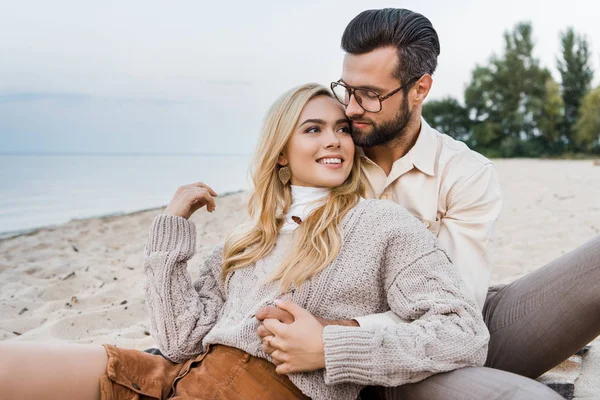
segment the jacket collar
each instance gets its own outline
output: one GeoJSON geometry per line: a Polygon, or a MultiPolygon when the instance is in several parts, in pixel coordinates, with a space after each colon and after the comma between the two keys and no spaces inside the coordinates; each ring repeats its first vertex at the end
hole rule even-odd
{"type": "MultiPolygon", "coordinates": [[[[431,176],[435,176],[435,162],[437,150],[437,133],[422,117],[421,119],[421,128],[415,145],[409,150],[407,154],[394,162],[393,164],[409,162],[416,168],[427,175],[431,176]]],[[[363,149],[359,147],[356,148],[360,155],[371,163],[376,164],[366,156],[363,149]]]]}

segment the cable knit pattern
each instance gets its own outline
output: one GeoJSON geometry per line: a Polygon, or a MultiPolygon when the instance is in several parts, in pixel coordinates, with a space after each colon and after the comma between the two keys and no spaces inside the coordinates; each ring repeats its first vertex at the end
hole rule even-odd
{"type": "Polygon", "coordinates": [[[253,265],[230,274],[224,283],[221,278],[222,247],[217,247],[200,269],[198,280],[192,283],[186,267],[195,250],[195,226],[184,218],[162,215],[156,216],[145,251],[146,297],[151,319],[152,333],[164,354],[174,361],[181,362],[201,353],[208,344],[218,343],[242,349],[250,354],[270,360],[262,351],[256,331],[259,323],[253,316],[266,302],[278,297],[292,300],[315,315],[328,319],[346,319],[391,310],[405,321],[391,327],[374,328],[327,326],[323,336],[326,366],[325,370],[289,375],[292,382],[306,395],[315,399],[355,399],[366,384],[394,386],[421,380],[433,374],[472,365],[484,365],[489,334],[474,300],[467,295],[462,280],[433,235],[405,209],[394,203],[375,199],[361,202],[344,217],[342,224],[344,241],[339,255],[327,268],[293,291],[280,295],[277,283],[266,283],[265,279],[290,251],[294,232],[281,233],[276,246],[270,254],[253,265]]]}

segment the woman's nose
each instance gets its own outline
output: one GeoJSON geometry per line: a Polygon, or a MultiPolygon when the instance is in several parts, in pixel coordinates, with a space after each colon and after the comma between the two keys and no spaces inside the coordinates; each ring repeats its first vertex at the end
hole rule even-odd
{"type": "Polygon", "coordinates": [[[327,137],[324,148],[339,148],[340,146],[340,140],[338,136],[335,132],[331,131],[327,136],[327,137]]]}

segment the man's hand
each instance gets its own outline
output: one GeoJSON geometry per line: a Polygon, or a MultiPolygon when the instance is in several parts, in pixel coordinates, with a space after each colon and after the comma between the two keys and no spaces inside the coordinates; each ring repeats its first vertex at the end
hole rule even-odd
{"type": "Polygon", "coordinates": [[[270,354],[276,365],[276,372],[280,374],[286,374],[319,370],[325,367],[325,360],[323,338],[323,325],[309,312],[293,302],[276,300],[275,304],[280,310],[287,311],[293,318],[293,322],[289,324],[283,323],[279,320],[268,318],[263,321],[264,327],[274,335],[264,337],[262,342],[275,350],[270,354]]]}
{"type": "MultiPolygon", "coordinates": [[[[294,316],[289,312],[280,308],[271,306],[267,306],[260,309],[256,314],[256,318],[261,322],[267,319],[274,319],[285,324],[292,324],[294,321],[294,316]]],[[[263,340],[266,337],[275,335],[265,327],[263,323],[257,328],[257,333],[262,341],[262,350],[267,354],[272,354],[275,349],[273,347],[269,346],[267,341],[263,340]]],[[[315,317],[323,327],[330,325],[353,326],[360,326],[356,320],[329,320],[319,317],[315,317]]],[[[290,301],[288,302],[294,304],[294,303],[290,301]]]]}

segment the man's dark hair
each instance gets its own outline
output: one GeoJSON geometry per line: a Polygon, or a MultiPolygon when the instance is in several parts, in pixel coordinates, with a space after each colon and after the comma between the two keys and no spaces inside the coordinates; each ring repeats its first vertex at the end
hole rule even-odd
{"type": "Polygon", "coordinates": [[[367,10],[356,16],[347,26],[342,37],[341,46],[344,51],[351,54],[364,54],[379,48],[389,46],[396,47],[399,59],[395,76],[404,84],[413,78],[417,78],[425,74],[433,74],[437,65],[437,57],[440,53],[440,48],[438,36],[430,21],[422,15],[406,9],[385,8],[377,10],[367,10]]]}

